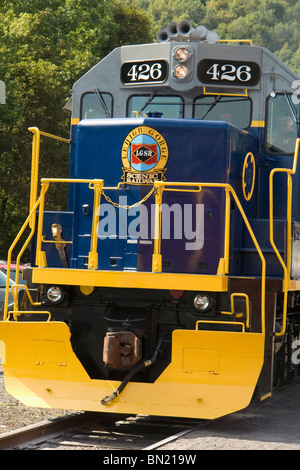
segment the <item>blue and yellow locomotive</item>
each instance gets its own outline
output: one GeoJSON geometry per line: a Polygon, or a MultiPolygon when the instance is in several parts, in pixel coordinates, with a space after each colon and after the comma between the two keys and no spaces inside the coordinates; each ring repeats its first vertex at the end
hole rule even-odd
{"type": "Polygon", "coordinates": [[[263,399],[271,395],[275,386],[297,377],[300,316],[300,236],[299,171],[297,166],[299,122],[298,76],[266,49],[254,46],[250,41],[224,41],[203,26],[193,29],[188,21],[183,21],[158,32],[157,43],[116,48],[74,84],[71,98],[65,107],[72,112],[70,140],[56,137],[33,127],[32,176],[29,215],[8,254],[9,262],[15,255],[18,265],[27,246],[31,243],[32,263],[23,273],[28,285],[13,286],[14,305],[6,305],[4,318],[0,325],[0,350],[8,393],[30,406],[213,419],[246,407],[253,398],[263,399]],[[70,145],[69,178],[44,178],[39,173],[40,137],[59,139],[70,145]],[[47,211],[47,190],[52,185],[68,185],[67,211],[47,211]],[[28,226],[30,230],[25,244],[16,252],[19,239],[28,226]]]}

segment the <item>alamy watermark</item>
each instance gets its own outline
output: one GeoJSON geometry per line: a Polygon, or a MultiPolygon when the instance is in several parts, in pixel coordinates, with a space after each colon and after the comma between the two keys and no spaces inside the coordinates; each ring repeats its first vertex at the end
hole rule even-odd
{"type": "Polygon", "coordinates": [[[0,104],[6,104],[6,87],[4,82],[0,80],[0,104]]]}
{"type": "MultiPolygon", "coordinates": [[[[143,204],[127,209],[121,207],[127,205],[127,196],[119,196],[118,209],[113,205],[109,203],[100,204],[99,222],[97,229],[97,234],[100,239],[113,238],[136,240],[140,240],[143,244],[152,244],[155,237],[155,204],[151,204],[150,207],[143,204]]],[[[175,203],[171,205],[164,203],[160,206],[161,216],[161,240],[168,239],[185,240],[185,250],[200,250],[204,244],[204,204],[183,204],[175,203]]]]}
{"type": "Polygon", "coordinates": [[[292,353],[291,360],[294,365],[299,365],[300,363],[300,340],[294,340],[292,344],[292,350],[296,350],[292,353]]]}

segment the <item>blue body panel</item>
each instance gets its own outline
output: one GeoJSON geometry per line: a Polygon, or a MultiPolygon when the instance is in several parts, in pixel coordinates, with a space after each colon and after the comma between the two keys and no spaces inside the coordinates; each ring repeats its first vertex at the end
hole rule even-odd
{"type": "MultiPolygon", "coordinates": [[[[256,139],[249,134],[223,122],[145,118],[133,119],[88,120],[80,122],[77,128],[76,149],[74,172],[74,178],[104,179],[105,187],[116,187],[122,179],[123,172],[121,155],[123,143],[130,132],[134,129],[141,126],[153,129],[161,134],[168,145],[168,160],[165,166],[165,181],[180,182],[228,183],[234,187],[240,198],[242,193],[242,166],[247,152],[256,150],[256,139]]],[[[162,242],[163,271],[198,273],[216,273],[219,261],[223,254],[225,214],[225,191],[220,189],[203,188],[201,192],[191,193],[164,192],[163,203],[178,211],[176,217],[171,210],[169,233],[164,233],[162,242]],[[200,234],[192,236],[196,229],[196,217],[204,227],[200,234]],[[184,219],[184,210],[192,210],[192,220],[184,219]],[[180,222],[183,226],[178,230],[180,222]]],[[[102,211],[101,215],[98,247],[99,257],[99,269],[126,269],[151,270],[153,243],[151,239],[151,207],[154,203],[154,197],[149,198],[141,212],[138,208],[126,213],[125,209],[116,209],[102,197],[101,202],[102,211]],[[137,234],[136,238],[123,226],[136,226],[137,234]],[[107,218],[107,214],[116,214],[112,219],[107,218]]],[[[74,193],[74,219],[72,256],[71,267],[86,268],[90,249],[90,241],[93,201],[93,191],[83,184],[77,184],[74,193]]],[[[106,189],[105,193],[115,202],[130,205],[142,199],[152,187],[148,185],[127,185],[118,191],[106,189]]],[[[255,209],[255,204],[251,200],[246,209],[250,216],[255,209]]]]}

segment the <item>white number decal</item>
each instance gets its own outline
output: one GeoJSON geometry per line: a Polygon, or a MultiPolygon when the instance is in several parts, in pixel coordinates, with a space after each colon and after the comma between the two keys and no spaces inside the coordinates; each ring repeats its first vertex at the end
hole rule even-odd
{"type": "Polygon", "coordinates": [[[154,80],[158,80],[162,75],[162,70],[161,72],[162,66],[160,63],[154,63],[151,67],[150,72],[151,78],[154,80]]]}
{"type": "Polygon", "coordinates": [[[221,67],[221,70],[225,72],[221,74],[221,80],[235,81],[236,75],[235,77],[236,67],[230,64],[226,64],[221,67]],[[234,75],[229,75],[232,74],[234,75]]]}
{"type": "Polygon", "coordinates": [[[215,63],[217,64],[213,64],[206,73],[209,75],[213,75],[212,76],[211,80],[218,80],[219,78],[220,72],[218,70],[219,64],[215,63]]]}
{"type": "Polygon", "coordinates": [[[238,80],[243,81],[248,81],[252,78],[251,75],[251,69],[249,66],[243,65],[237,69],[237,76],[238,80]]]}
{"type": "Polygon", "coordinates": [[[158,80],[160,79],[162,75],[162,70],[161,72],[162,65],[159,63],[155,63],[150,66],[149,64],[144,63],[138,66],[137,64],[133,65],[129,71],[127,72],[127,76],[130,77],[130,82],[137,81],[147,81],[151,78],[153,80],[158,80]]]}
{"type": "Polygon", "coordinates": [[[133,65],[129,71],[128,70],[127,76],[130,77],[131,77],[131,81],[136,81],[137,79],[137,65],[133,65]]]}
{"type": "Polygon", "coordinates": [[[138,76],[138,80],[145,80],[145,81],[149,80],[149,76],[150,66],[147,64],[141,64],[138,68],[139,72],[140,72],[138,76]]]}
{"type": "Polygon", "coordinates": [[[251,72],[251,68],[246,65],[242,65],[237,68],[231,64],[226,64],[221,66],[221,72],[223,72],[220,77],[219,63],[214,63],[206,72],[207,75],[211,75],[211,80],[222,80],[233,81],[237,80],[242,82],[246,82],[252,79],[251,72]]]}

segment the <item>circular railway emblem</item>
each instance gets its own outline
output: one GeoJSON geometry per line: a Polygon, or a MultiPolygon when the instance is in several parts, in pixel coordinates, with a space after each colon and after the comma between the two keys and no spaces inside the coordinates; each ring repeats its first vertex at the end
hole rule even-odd
{"type": "Polygon", "coordinates": [[[253,193],[255,181],[255,160],[253,154],[250,152],[246,155],[243,166],[242,179],[242,186],[244,198],[248,201],[251,199],[253,193]]]}
{"type": "Polygon", "coordinates": [[[152,184],[156,181],[160,181],[164,179],[164,174],[166,170],[165,166],[168,159],[168,147],[164,137],[154,129],[145,126],[141,126],[134,129],[128,134],[123,143],[121,154],[123,166],[123,176],[124,182],[135,184],[152,184]]]}

